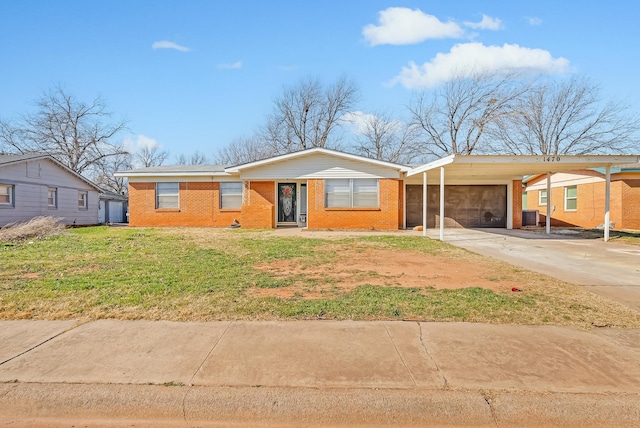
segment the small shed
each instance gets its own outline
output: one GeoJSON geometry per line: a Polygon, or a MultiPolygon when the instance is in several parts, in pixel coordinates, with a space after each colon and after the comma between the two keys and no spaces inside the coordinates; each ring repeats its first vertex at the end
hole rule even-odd
{"type": "Polygon", "coordinates": [[[128,196],[108,191],[103,191],[99,196],[99,200],[98,221],[101,223],[127,223],[128,221],[127,215],[128,211],[128,196]]]}

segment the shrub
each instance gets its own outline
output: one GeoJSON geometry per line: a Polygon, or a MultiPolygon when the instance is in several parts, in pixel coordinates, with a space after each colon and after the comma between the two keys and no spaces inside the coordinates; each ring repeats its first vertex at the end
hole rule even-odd
{"type": "Polygon", "coordinates": [[[0,229],[0,242],[9,242],[13,243],[20,242],[27,240],[38,239],[42,239],[47,236],[57,235],[63,232],[65,227],[61,222],[62,218],[50,216],[39,216],[23,222],[14,222],[7,225],[0,229]]]}

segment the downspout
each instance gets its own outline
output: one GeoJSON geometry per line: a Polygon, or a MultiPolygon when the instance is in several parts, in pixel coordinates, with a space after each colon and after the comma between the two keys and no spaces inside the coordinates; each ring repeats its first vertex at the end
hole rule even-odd
{"type": "Polygon", "coordinates": [[[549,172],[547,173],[546,182],[547,199],[546,212],[546,234],[550,234],[551,232],[550,226],[551,224],[551,180],[550,182],[551,173],[549,172]]]}
{"type": "Polygon", "coordinates": [[[605,198],[605,207],[604,230],[604,240],[605,242],[609,241],[610,233],[610,181],[611,183],[610,170],[611,168],[608,164],[606,167],[606,175],[605,198]]]}

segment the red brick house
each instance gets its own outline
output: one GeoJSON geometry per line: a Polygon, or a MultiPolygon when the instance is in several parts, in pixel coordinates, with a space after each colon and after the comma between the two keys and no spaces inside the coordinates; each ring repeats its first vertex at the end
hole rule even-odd
{"type": "Polygon", "coordinates": [[[118,173],[129,178],[130,226],[229,226],[236,220],[245,228],[272,228],[280,226],[292,226],[318,228],[350,228],[399,229],[403,223],[403,174],[411,168],[407,166],[374,160],[336,151],[317,148],[232,167],[214,166],[175,166],[146,168],[118,173]]]}
{"type": "MultiPolygon", "coordinates": [[[[547,195],[546,177],[538,175],[528,177],[523,181],[526,185],[526,210],[538,210],[544,220],[548,202],[551,204],[551,226],[576,226],[588,228],[593,228],[603,225],[602,213],[605,206],[605,190],[606,180],[604,168],[599,169],[571,171],[556,174],[551,177],[551,196],[547,195]]],[[[611,182],[610,187],[611,196],[610,201],[610,222],[615,225],[615,229],[633,229],[640,230],[640,165],[630,165],[612,168],[610,178],[611,182]]]]}
{"type": "Polygon", "coordinates": [[[202,226],[225,227],[237,222],[244,228],[306,227],[315,228],[397,230],[424,224],[428,227],[475,227],[520,228],[522,215],[522,176],[544,172],[558,172],[570,169],[638,161],[636,156],[609,157],[603,156],[553,158],[538,156],[467,156],[453,155],[428,164],[414,167],[381,161],[319,147],[231,167],[219,166],[162,166],[119,172],[115,175],[129,179],[130,226],[202,226]]]}

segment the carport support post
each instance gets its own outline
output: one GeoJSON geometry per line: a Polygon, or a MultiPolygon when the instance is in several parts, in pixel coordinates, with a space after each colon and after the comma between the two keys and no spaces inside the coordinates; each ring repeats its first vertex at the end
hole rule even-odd
{"type": "Polygon", "coordinates": [[[605,197],[605,206],[604,229],[604,240],[605,242],[609,241],[610,229],[610,180],[611,182],[610,175],[610,167],[608,164],[606,167],[606,174],[605,197]]]}
{"type": "Polygon", "coordinates": [[[444,208],[445,198],[444,194],[445,188],[444,180],[445,178],[445,174],[444,167],[440,167],[440,226],[439,224],[440,230],[440,240],[444,242],[444,208]]]}
{"type": "Polygon", "coordinates": [[[422,218],[423,226],[423,232],[422,234],[425,238],[427,235],[427,181],[427,171],[423,172],[423,214],[422,218]]]}
{"type": "Polygon", "coordinates": [[[549,172],[547,173],[546,182],[547,203],[546,206],[546,234],[550,234],[551,230],[550,231],[551,221],[551,173],[549,172]]]}

